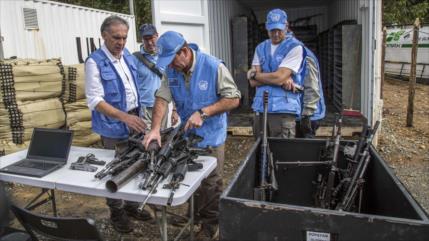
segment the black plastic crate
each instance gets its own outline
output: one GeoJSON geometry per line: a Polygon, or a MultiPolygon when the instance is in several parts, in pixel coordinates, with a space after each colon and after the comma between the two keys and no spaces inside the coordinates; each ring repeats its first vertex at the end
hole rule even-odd
{"type": "MultiPolygon", "coordinates": [[[[272,202],[257,201],[253,199],[253,190],[257,181],[256,168],[259,154],[260,140],[258,139],[252,148],[228,187],[222,195],[220,205],[220,234],[222,240],[370,240],[429,240],[429,219],[427,214],[410,194],[389,168],[373,147],[371,147],[371,160],[366,173],[361,213],[348,212],[324,209],[314,207],[314,195],[316,186],[313,182],[320,171],[320,166],[299,167],[279,166],[277,173],[279,189],[272,202]]],[[[321,150],[325,144],[326,140],[316,140],[294,139],[290,140],[270,138],[269,142],[275,161],[318,161],[321,150]]],[[[344,164],[344,160],[339,159],[339,165],[344,164]]]]}

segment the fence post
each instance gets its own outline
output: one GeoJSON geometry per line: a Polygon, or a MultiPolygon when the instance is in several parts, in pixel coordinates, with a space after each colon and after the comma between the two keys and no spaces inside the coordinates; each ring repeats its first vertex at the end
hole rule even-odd
{"type": "Polygon", "coordinates": [[[420,22],[419,18],[417,18],[414,24],[413,31],[413,39],[411,57],[411,67],[410,71],[409,88],[408,104],[407,111],[407,115],[406,126],[408,127],[412,127],[413,125],[414,99],[415,94],[416,74],[416,65],[418,46],[418,40],[419,34],[420,22]]]}
{"type": "Polygon", "coordinates": [[[385,27],[383,27],[382,51],[381,70],[381,75],[380,92],[380,99],[383,99],[383,93],[385,74],[385,64],[386,46],[387,28],[385,27]]]}

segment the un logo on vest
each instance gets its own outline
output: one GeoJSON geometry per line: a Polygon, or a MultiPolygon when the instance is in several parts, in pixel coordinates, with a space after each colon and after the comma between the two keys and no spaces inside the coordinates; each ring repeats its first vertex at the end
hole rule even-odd
{"type": "Polygon", "coordinates": [[[208,89],[208,82],[204,80],[200,80],[198,84],[200,90],[204,91],[208,89]]]}
{"type": "Polygon", "coordinates": [[[283,59],[283,56],[281,55],[276,55],[276,57],[275,58],[278,63],[281,63],[283,59]]]}
{"type": "Polygon", "coordinates": [[[274,14],[272,15],[271,16],[271,20],[274,22],[278,22],[280,19],[280,14],[274,14]]]}

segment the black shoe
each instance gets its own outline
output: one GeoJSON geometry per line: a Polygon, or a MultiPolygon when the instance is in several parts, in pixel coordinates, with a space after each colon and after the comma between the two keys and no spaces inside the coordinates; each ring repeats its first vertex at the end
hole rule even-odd
{"type": "Polygon", "coordinates": [[[152,219],[152,217],[150,213],[146,210],[143,209],[141,212],[136,208],[137,209],[125,209],[127,215],[137,220],[143,221],[147,221],[152,219]]]}
{"type": "Polygon", "coordinates": [[[113,227],[117,232],[125,234],[125,233],[129,233],[133,231],[133,226],[125,212],[121,213],[123,214],[115,215],[111,215],[110,220],[113,227]]]}

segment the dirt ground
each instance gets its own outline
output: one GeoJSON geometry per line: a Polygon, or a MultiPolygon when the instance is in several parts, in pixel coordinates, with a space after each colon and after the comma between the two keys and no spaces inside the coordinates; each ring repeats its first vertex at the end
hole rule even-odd
{"type": "MultiPolygon", "coordinates": [[[[383,121],[378,150],[382,156],[418,202],[428,211],[429,205],[429,86],[417,84],[416,91],[414,117],[414,127],[405,127],[408,92],[408,82],[393,80],[386,80],[384,87],[384,102],[383,121]]],[[[152,222],[139,223],[135,222],[135,231],[129,235],[118,235],[111,227],[109,223],[109,213],[104,199],[95,197],[57,191],[56,194],[59,216],[89,217],[95,220],[99,229],[106,240],[159,240],[159,228],[152,222]]],[[[225,178],[227,184],[251,147],[254,141],[252,137],[241,137],[229,136],[226,143],[225,178]]],[[[31,187],[20,185],[13,185],[11,188],[14,201],[22,206],[31,199],[39,190],[31,187]]],[[[52,214],[48,203],[37,210],[41,213],[52,214]]],[[[169,226],[169,235],[177,233],[178,229],[169,226]]]]}

